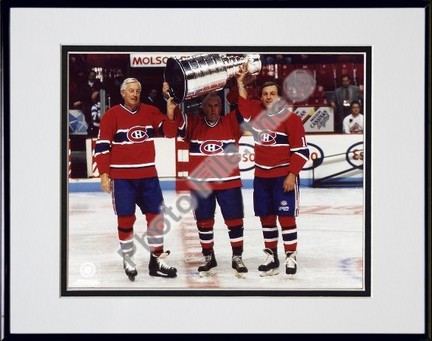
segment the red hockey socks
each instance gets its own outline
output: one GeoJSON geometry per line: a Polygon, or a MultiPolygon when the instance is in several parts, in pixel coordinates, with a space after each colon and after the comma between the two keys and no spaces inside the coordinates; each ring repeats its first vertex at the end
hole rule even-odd
{"type": "Polygon", "coordinates": [[[133,238],[133,226],[136,219],[134,214],[129,216],[117,216],[118,226],[117,228],[118,232],[118,236],[120,244],[121,249],[123,254],[133,255],[135,250],[133,238]]]}
{"type": "Polygon", "coordinates": [[[297,247],[297,233],[296,218],[292,216],[279,216],[279,222],[281,226],[282,234],[282,238],[285,252],[290,251],[296,251],[297,247]]]}
{"type": "Polygon", "coordinates": [[[214,224],[214,219],[212,218],[210,219],[197,220],[196,224],[198,229],[199,237],[203,255],[209,255],[213,252],[214,242],[214,234],[213,230],[214,224]]]}
{"type": "Polygon", "coordinates": [[[270,216],[266,216],[260,217],[261,222],[265,248],[268,248],[272,250],[276,253],[278,241],[279,234],[278,232],[278,228],[276,224],[276,215],[268,215],[270,216]]]}
{"type": "Polygon", "coordinates": [[[150,252],[156,256],[158,256],[163,253],[164,241],[164,215],[160,214],[146,213],[147,227],[147,242],[150,249],[150,252]]]}
{"type": "Polygon", "coordinates": [[[244,231],[243,224],[243,220],[244,219],[241,218],[237,219],[233,219],[225,220],[225,224],[226,224],[228,228],[228,232],[233,253],[233,255],[236,255],[241,256],[243,252],[243,237],[244,231]]]}

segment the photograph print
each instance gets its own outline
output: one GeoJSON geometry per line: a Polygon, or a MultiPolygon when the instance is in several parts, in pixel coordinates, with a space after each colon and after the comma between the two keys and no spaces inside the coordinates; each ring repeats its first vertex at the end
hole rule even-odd
{"type": "Polygon", "coordinates": [[[61,243],[61,296],[151,296],[370,296],[371,272],[370,179],[371,47],[224,47],[218,46],[162,47],[62,46],[62,220],[61,243]]]}

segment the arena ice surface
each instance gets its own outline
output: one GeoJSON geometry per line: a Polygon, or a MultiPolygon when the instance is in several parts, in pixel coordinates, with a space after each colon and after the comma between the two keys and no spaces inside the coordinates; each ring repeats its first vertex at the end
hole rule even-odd
{"type": "MultiPolygon", "coordinates": [[[[142,238],[146,228],[145,218],[137,207],[136,216],[135,231],[136,256],[138,275],[134,282],[129,281],[123,270],[117,235],[116,218],[113,212],[110,195],[102,192],[69,193],[67,290],[134,290],[147,289],[166,290],[175,289],[222,290],[226,289],[245,290],[349,290],[360,291],[364,290],[364,268],[365,234],[363,202],[363,188],[330,188],[326,189],[300,188],[300,214],[297,219],[298,231],[298,272],[292,277],[286,275],[283,263],[279,275],[270,277],[260,277],[257,268],[265,259],[263,238],[258,217],[253,216],[252,189],[243,189],[245,211],[244,228],[244,250],[243,259],[249,271],[244,279],[236,278],[234,271],[231,267],[231,248],[229,243],[228,232],[218,206],[216,211],[214,235],[215,243],[214,248],[218,264],[215,276],[202,278],[198,274],[197,268],[203,260],[196,227],[192,212],[187,210],[187,201],[178,199],[185,194],[167,190],[163,192],[166,206],[172,208],[173,214],[165,216],[169,230],[165,237],[165,248],[172,253],[167,259],[168,264],[178,268],[178,278],[168,278],[152,277],[148,275],[149,252],[142,244],[146,240],[142,238]],[[182,203],[184,214],[175,207],[178,202],[182,203]]],[[[279,248],[279,256],[281,264],[284,260],[282,241],[280,235],[279,248]]]]}

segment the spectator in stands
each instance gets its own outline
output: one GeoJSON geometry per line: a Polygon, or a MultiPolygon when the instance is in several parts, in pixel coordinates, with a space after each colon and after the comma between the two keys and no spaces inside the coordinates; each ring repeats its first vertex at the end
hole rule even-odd
{"type": "Polygon", "coordinates": [[[161,96],[159,92],[156,88],[152,87],[145,98],[143,99],[143,103],[155,106],[163,113],[166,113],[166,102],[161,96]]]}
{"type": "Polygon", "coordinates": [[[359,101],[353,101],[351,104],[351,114],[350,114],[344,118],[343,123],[343,132],[346,133],[363,133],[363,126],[364,119],[363,121],[363,116],[360,112],[361,110],[361,106],[359,101]]]}
{"type": "Polygon", "coordinates": [[[83,55],[79,54],[72,54],[70,55],[69,64],[69,77],[72,83],[77,83],[79,79],[87,77],[86,76],[87,64],[85,60],[83,55]]]}
{"type": "Polygon", "coordinates": [[[334,110],[335,126],[335,132],[342,132],[342,123],[344,118],[351,113],[351,103],[354,101],[359,101],[361,104],[362,98],[361,92],[359,87],[351,84],[351,79],[349,75],[345,74],[341,76],[341,86],[335,90],[334,98],[330,101],[331,105],[334,110]]]}
{"type": "Polygon", "coordinates": [[[122,82],[125,77],[121,71],[120,74],[116,76],[110,81],[108,89],[107,88],[108,95],[107,100],[108,98],[108,105],[112,106],[117,105],[122,103],[122,98],[120,95],[120,87],[122,82]]]}
{"type": "Polygon", "coordinates": [[[96,72],[92,70],[92,71],[89,72],[87,82],[88,87],[90,88],[92,93],[95,91],[101,91],[99,90],[103,88],[102,82],[98,79],[96,77],[96,72]]]}
{"type": "MultiPolygon", "coordinates": [[[[91,108],[93,104],[92,96],[95,92],[99,92],[103,87],[101,81],[96,78],[96,74],[94,71],[90,71],[87,75],[83,74],[76,76],[71,76],[71,80],[69,86],[70,98],[70,102],[69,107],[72,109],[81,110],[85,117],[86,122],[89,128],[91,127],[93,126],[93,122],[91,112],[91,108]]],[[[92,135],[92,133],[89,129],[87,134],[92,135]]]]}
{"type": "Polygon", "coordinates": [[[91,106],[91,113],[92,123],[90,127],[89,125],[88,131],[88,135],[92,137],[96,137],[98,136],[101,117],[101,109],[100,96],[100,92],[98,91],[94,91],[91,96],[92,105],[91,106]]]}
{"type": "Polygon", "coordinates": [[[156,105],[156,101],[158,96],[158,90],[155,88],[151,88],[147,96],[144,100],[143,102],[147,104],[156,105]]]}

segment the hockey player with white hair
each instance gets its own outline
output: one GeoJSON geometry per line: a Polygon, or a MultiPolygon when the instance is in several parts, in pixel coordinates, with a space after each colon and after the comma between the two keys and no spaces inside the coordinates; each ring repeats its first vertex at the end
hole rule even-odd
{"type": "MultiPolygon", "coordinates": [[[[179,134],[185,141],[189,142],[189,161],[188,182],[194,204],[194,215],[202,251],[205,261],[198,269],[200,276],[214,275],[217,265],[216,256],[214,250],[214,228],[216,203],[220,207],[224,222],[227,227],[232,253],[231,265],[237,277],[244,278],[248,270],[243,261],[243,235],[244,231],[243,222],[244,214],[241,188],[242,184],[239,167],[239,139],[244,134],[240,126],[244,119],[235,110],[223,116],[221,99],[216,92],[210,92],[203,98],[201,106],[203,115],[176,115],[178,120],[179,134]]],[[[164,90],[169,88],[167,83],[164,90]]]]}
{"type": "Polygon", "coordinates": [[[95,157],[100,174],[101,186],[102,190],[112,194],[114,212],[117,216],[117,231],[123,258],[123,265],[126,274],[132,282],[138,273],[134,256],[135,252],[134,237],[135,210],[137,205],[147,220],[147,241],[150,252],[150,259],[148,268],[150,276],[171,277],[176,277],[177,269],[167,264],[165,259],[171,252],[164,250],[164,236],[163,197],[155,164],[155,152],[154,137],[175,137],[177,133],[177,127],[174,117],[174,107],[172,101],[167,101],[167,115],[163,115],[156,107],[140,103],[141,84],[136,78],[127,78],[122,82],[120,90],[124,103],[115,106],[106,112],[101,121],[99,134],[95,149],[95,157]]]}

